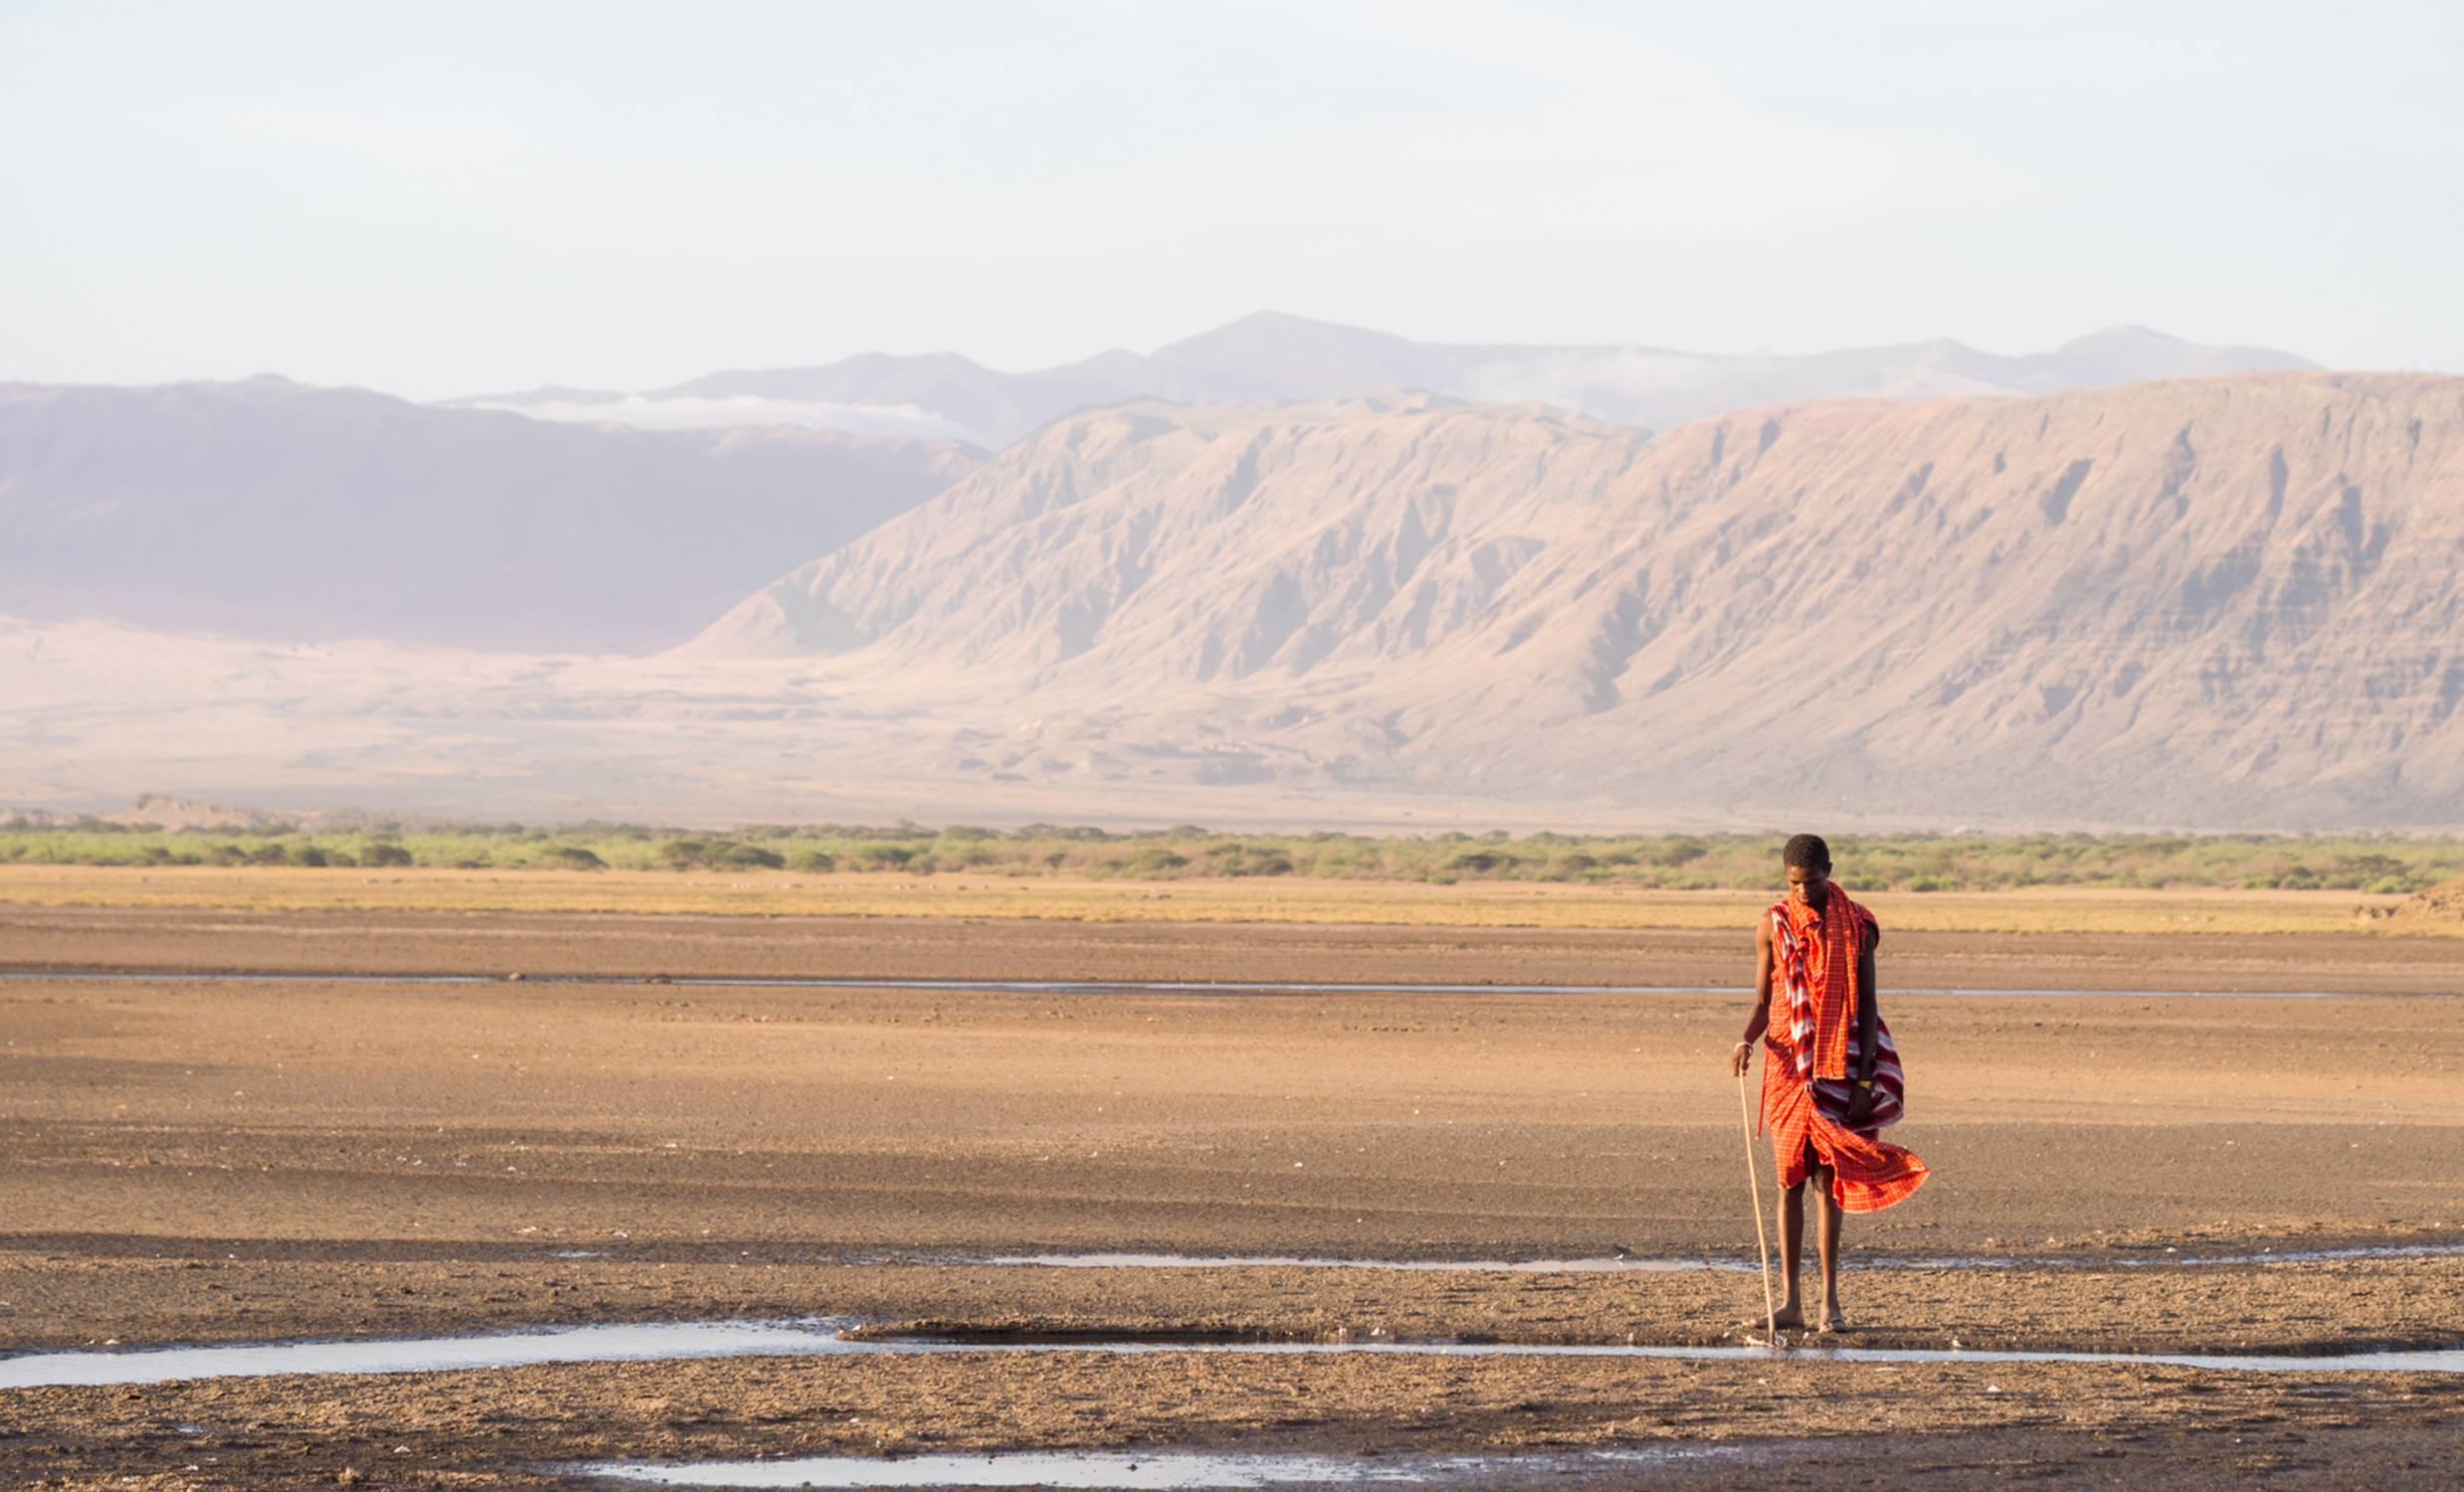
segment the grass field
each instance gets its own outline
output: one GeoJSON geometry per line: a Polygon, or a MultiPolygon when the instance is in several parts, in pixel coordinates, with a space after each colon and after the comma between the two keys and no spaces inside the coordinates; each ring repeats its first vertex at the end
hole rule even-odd
{"type": "MultiPolygon", "coordinates": [[[[391,868],[375,871],[274,867],[19,865],[0,863],[0,902],[40,905],[214,906],[249,909],[529,910],[783,916],[943,917],[1621,928],[1749,928],[1773,895],[1761,890],[1668,891],[1583,883],[1355,881],[1302,878],[1149,881],[1061,876],[840,874],[816,877],[781,871],[679,874],[667,871],[391,868]]],[[[2153,890],[2041,887],[1990,892],[1860,892],[1888,926],[1913,930],[2158,933],[2312,933],[2354,931],[2357,908],[2392,905],[2400,897],[2356,891],[2153,890]]]]}
{"type": "MultiPolygon", "coordinates": [[[[963,826],[743,826],[725,833],[632,825],[376,827],[308,833],[283,823],[174,832],[98,821],[41,828],[21,820],[0,821],[0,863],[152,867],[654,871],[675,874],[788,871],[809,880],[839,876],[1069,878],[1140,883],[1298,878],[1317,881],[1605,886],[1634,890],[1759,892],[1779,886],[1781,836],[1758,834],[1648,836],[1479,835],[1395,836],[1220,834],[1193,826],[1130,832],[1039,825],[1004,832],[963,826]]],[[[1952,835],[1833,836],[1836,876],[1854,892],[1971,892],[2033,888],[2340,890],[2404,894],[2464,874],[2464,839],[2396,835],[1952,835]]]]}

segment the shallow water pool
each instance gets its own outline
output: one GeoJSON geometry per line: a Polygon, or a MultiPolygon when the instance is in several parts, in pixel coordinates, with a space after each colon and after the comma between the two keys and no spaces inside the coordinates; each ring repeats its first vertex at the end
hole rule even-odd
{"type": "Polygon", "coordinates": [[[2464,1348],[2352,1354],[2334,1357],[2207,1356],[1856,1348],[1843,1346],[1726,1347],[1630,1345],[1558,1345],[1361,1340],[1305,1342],[1146,1339],[1062,1339],[852,1338],[843,1334],[857,1323],[845,1317],[782,1321],[660,1323],[550,1328],[483,1335],[385,1340],[327,1340],[255,1345],[43,1353],[0,1359],[0,1389],[110,1385],[299,1374],[399,1374],[527,1366],[552,1362],[664,1361],[732,1357],[1082,1352],[1127,1355],[1174,1353],[1280,1355],[1348,1354],[1470,1357],[1650,1358],[1706,1361],[1787,1358],[1889,1365],[1928,1363],[2121,1363],[2253,1372],[2417,1371],[2464,1374],[2464,1348]]]}
{"type": "Polygon", "coordinates": [[[775,1461],[733,1461],[690,1464],[601,1463],[564,1468],[572,1473],[675,1486],[862,1488],[1019,1487],[1158,1489],[1245,1489],[1291,1484],[1324,1485],[1430,1484],[1494,1478],[1500,1475],[1555,1477],[1633,1470],[1679,1461],[1739,1457],[1733,1448],[1629,1449],[1494,1457],[1446,1456],[1349,1457],[1305,1454],[1255,1455],[1173,1452],[1055,1451],[868,1457],[831,1456],[775,1461]]]}

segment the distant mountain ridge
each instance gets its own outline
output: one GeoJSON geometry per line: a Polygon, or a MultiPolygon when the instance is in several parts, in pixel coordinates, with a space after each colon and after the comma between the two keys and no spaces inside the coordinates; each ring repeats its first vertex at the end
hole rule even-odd
{"type": "Polygon", "coordinates": [[[302,642],[358,637],[525,652],[654,652],[689,637],[753,585],[929,497],[976,466],[978,454],[952,443],[866,437],[787,426],[673,434],[545,424],[494,411],[431,409],[363,390],[315,388],[270,378],[141,388],[0,386],[0,614],[39,619],[108,618],[154,628],[302,642]]]}
{"type": "Polygon", "coordinates": [[[1299,405],[1196,406],[1136,402],[1083,413],[1041,432],[899,522],[802,567],[738,605],[691,644],[694,654],[783,656],[882,651],[900,665],[1036,676],[1040,687],[1091,672],[1128,693],[1413,657],[1485,615],[1515,575],[1561,537],[1571,516],[1603,502],[1653,444],[1649,434],[1540,406],[1487,405],[1402,391],[1299,405]]]}
{"type": "Polygon", "coordinates": [[[872,433],[960,439],[998,450],[1074,410],[1143,397],[1204,405],[1336,399],[1401,388],[1493,402],[1546,402],[1615,423],[1658,429],[1747,407],[1816,398],[2028,395],[2146,380],[2243,371],[2313,369],[2316,365],[2292,354],[2247,346],[2202,346],[2142,327],[2117,327],[2076,339],[2051,353],[2003,358],[1947,339],[1802,356],[1694,354],[1644,346],[1439,344],[1267,311],[1142,354],[1116,350],[1061,367],[1017,374],[993,371],[953,352],[901,357],[875,352],[819,367],[721,372],[640,395],[553,388],[451,402],[566,420],[623,420],[656,429],[785,421],[872,433]]]}
{"type": "MultiPolygon", "coordinates": [[[[1215,406],[1136,398],[1065,415],[990,459],[959,446],[777,428],[670,434],[571,427],[270,382],[147,390],[0,390],[0,613],[22,571],[190,604],[338,605],[494,629],[471,651],[364,630],[314,646],[169,634],[148,621],[0,621],[0,802],[113,806],[147,790],[208,803],[362,803],[398,814],[1280,824],[1952,827],[2464,830],[2464,378],[2260,370],[1987,398],[1806,400],[1735,411],[1654,433],[1544,402],[1487,403],[1411,389],[1215,406]],[[496,605],[571,628],[650,618],[689,645],[628,656],[508,650],[496,605]],[[797,537],[865,491],[864,532],[797,537]],[[798,554],[748,582],[745,531],[798,554]],[[353,493],[381,520],[370,533],[341,522],[353,493]]],[[[2174,353],[2127,338],[2095,355],[2109,368],[2174,353]]]]}
{"type": "Polygon", "coordinates": [[[1049,426],[930,502],[755,594],[695,641],[686,657],[805,658],[816,676],[874,703],[931,696],[946,770],[1050,782],[1271,782],[1620,800],[1652,816],[1714,818],[1747,805],[1854,804],[1864,813],[2221,826],[2464,824],[2464,378],[2258,372],[2009,400],[1814,401],[1694,423],[1655,439],[1540,407],[1474,406],[1422,394],[1223,410],[1129,403],[1049,426]]]}

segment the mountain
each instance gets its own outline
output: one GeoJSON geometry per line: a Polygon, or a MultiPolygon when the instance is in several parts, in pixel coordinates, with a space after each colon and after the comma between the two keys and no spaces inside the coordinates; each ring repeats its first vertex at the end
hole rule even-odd
{"type": "Polygon", "coordinates": [[[902,514],[751,591],[689,645],[650,656],[565,656],[355,641],[274,646],[99,622],[0,624],[0,804],[118,809],[140,792],[289,811],[344,804],[402,814],[702,822],[802,819],[1486,828],[1491,827],[2464,829],[2464,378],[2257,371],[2020,397],[1805,401],[1724,415],[1652,436],[1548,406],[1479,404],[1420,392],[1225,407],[1138,401],[1066,416],[902,514]]]}
{"type": "Polygon", "coordinates": [[[545,419],[619,420],[654,429],[786,422],[874,433],[961,439],[998,450],[1080,408],[1143,397],[1204,404],[1336,399],[1399,388],[1494,402],[1544,401],[1613,422],[1659,429],[1745,407],[1811,398],[1862,396],[1913,399],[1966,395],[2035,394],[2161,378],[2315,366],[2296,356],[2263,348],[2202,346],[2140,327],[2120,327],[2079,338],[2050,353],[2002,358],[1947,340],[1801,356],[1695,354],[1651,347],[1438,344],[1264,311],[1144,355],[1117,350],[1071,365],[1023,374],[998,373],[951,352],[911,357],[869,354],[815,368],[725,372],[640,395],[553,388],[454,402],[457,406],[507,409],[545,419]]]}
{"type": "Polygon", "coordinates": [[[1416,655],[1479,616],[1576,511],[1599,502],[1650,446],[1648,435],[1539,406],[1472,405],[1425,394],[1396,394],[1301,405],[1212,407],[1133,403],[1078,415],[1041,432],[897,524],[799,569],[740,604],[694,642],[696,653],[773,656],[876,649],[902,665],[988,669],[1020,677],[1113,679],[1136,688],[1238,679],[1270,669],[1295,678],[1370,648],[1378,657],[1416,655]]]}
{"type": "Polygon", "coordinates": [[[2203,374],[2314,367],[2302,358],[2261,348],[2200,346],[2142,327],[2117,327],[2074,340],[2052,353],[2009,358],[1981,352],[1949,339],[1801,356],[1698,354],[1631,346],[1494,346],[1426,344],[1282,316],[1258,315],[1158,351],[1157,361],[1275,378],[1300,397],[1327,397],[1368,387],[1405,386],[1493,401],[1539,401],[1565,405],[1615,422],[1660,429],[1748,407],[1809,399],[1859,396],[1899,399],[2031,394],[2203,374]]]}
{"type": "Polygon", "coordinates": [[[498,412],[426,408],[377,394],[264,378],[229,384],[177,384],[146,389],[0,386],[0,613],[31,619],[108,618],[147,627],[303,641],[355,636],[530,652],[653,652],[690,636],[753,585],[929,497],[977,466],[978,454],[948,442],[880,439],[789,426],[681,433],[546,424],[498,412]]]}
{"type": "Polygon", "coordinates": [[[1617,804],[1656,820],[1842,809],[1908,820],[2238,826],[2464,824],[2464,379],[2419,376],[2253,372],[2013,399],[1812,401],[1700,421],[1655,439],[1540,407],[1473,406],[1422,394],[1235,410],[1135,403],[1063,419],[919,508],[755,593],[685,650],[691,659],[803,658],[804,674],[886,707],[908,700],[900,753],[938,729],[945,771],[1057,782],[1277,782],[1617,804]]]}

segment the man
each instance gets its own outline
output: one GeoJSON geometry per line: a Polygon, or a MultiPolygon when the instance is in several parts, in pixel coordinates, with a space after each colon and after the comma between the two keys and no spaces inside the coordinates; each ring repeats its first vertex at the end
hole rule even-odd
{"type": "Polygon", "coordinates": [[[1880,935],[1874,916],[1828,879],[1832,862],[1825,841],[1814,835],[1798,835],[1783,849],[1789,892],[1758,926],[1756,1005],[1732,1057],[1732,1071],[1742,1079],[1749,1071],[1757,1037],[1767,1047],[1762,1112],[1771,1136],[1782,1190],[1778,1211],[1787,1298],[1773,1325],[1803,1326],[1799,1281],[1806,1182],[1816,1186],[1823,1330],[1836,1333],[1849,1325],[1839,1303],[1836,1270],[1842,1212],[1881,1211],[1916,1192],[1929,1170],[1913,1153],[1876,1139],[1880,1129],[1899,1120],[1904,1110],[1903,1078],[1895,1047],[1878,1011],[1874,952],[1880,935]],[[1775,1020],[1775,985],[1782,1002],[1775,1020]]]}

